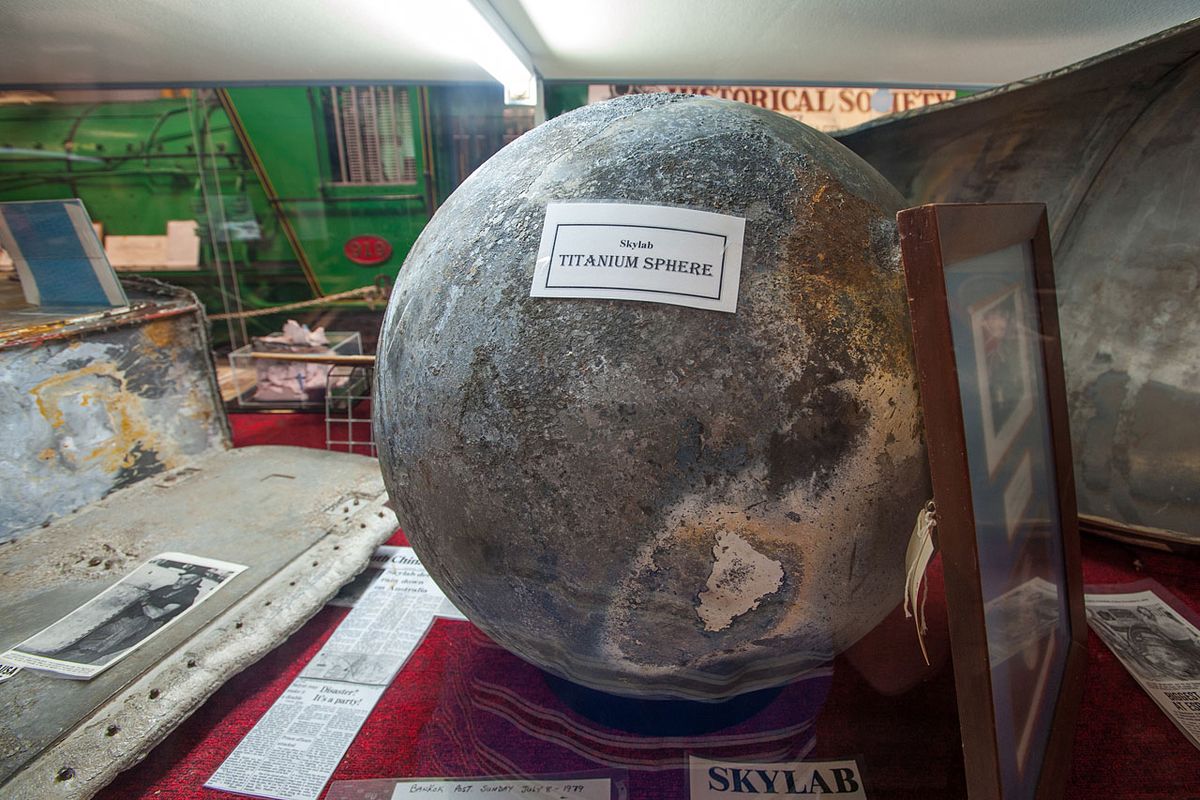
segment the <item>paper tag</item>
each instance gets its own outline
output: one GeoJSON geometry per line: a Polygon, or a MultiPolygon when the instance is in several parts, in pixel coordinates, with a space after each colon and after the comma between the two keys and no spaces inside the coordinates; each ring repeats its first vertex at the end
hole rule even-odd
{"type": "Polygon", "coordinates": [[[903,605],[905,617],[914,619],[919,643],[923,657],[927,665],[930,663],[924,641],[926,630],[926,623],[924,611],[924,599],[920,593],[926,570],[936,551],[932,538],[932,532],[937,523],[933,501],[929,501],[919,513],[906,550],[905,561],[906,572],[905,591],[903,605]]]}
{"type": "Polygon", "coordinates": [[[21,671],[21,667],[14,665],[0,663],[0,684],[12,678],[21,671]]]}
{"type": "Polygon", "coordinates": [[[727,800],[752,794],[760,796],[776,796],[836,797],[840,800],[866,800],[861,773],[855,760],[787,762],[773,764],[715,761],[689,756],[689,800],[727,800]]]}
{"type": "Polygon", "coordinates": [[[590,778],[547,781],[521,780],[424,780],[397,783],[392,795],[392,800],[415,797],[451,797],[455,798],[532,797],[544,800],[611,800],[610,778],[590,778]]]}
{"type": "Polygon", "coordinates": [[[737,306],[745,223],[743,218],[682,208],[614,203],[549,203],[530,294],[534,297],[620,299],[670,304],[734,313],[737,306]]]}

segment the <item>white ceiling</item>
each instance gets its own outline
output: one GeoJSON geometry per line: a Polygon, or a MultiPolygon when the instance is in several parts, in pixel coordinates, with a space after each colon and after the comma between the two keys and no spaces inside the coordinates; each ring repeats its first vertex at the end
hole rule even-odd
{"type": "MultiPolygon", "coordinates": [[[[749,0],[491,0],[546,80],[687,81],[976,86],[1005,83],[1078,61],[1200,16],[1200,0],[749,0]]],[[[0,85],[228,84],[241,82],[438,81],[488,80],[476,64],[434,44],[437,38],[422,22],[424,9],[443,0],[0,0],[0,85]]]]}

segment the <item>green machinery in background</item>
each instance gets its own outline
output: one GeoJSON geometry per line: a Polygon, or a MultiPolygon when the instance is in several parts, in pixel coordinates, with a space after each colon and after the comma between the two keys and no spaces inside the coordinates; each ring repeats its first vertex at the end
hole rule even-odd
{"type": "MultiPolygon", "coordinates": [[[[105,235],[163,236],[170,220],[196,220],[200,246],[199,270],[170,270],[148,267],[137,271],[195,290],[214,315],[300,302],[392,283],[414,241],[437,206],[478,164],[532,125],[532,111],[504,108],[498,86],[376,86],[266,87],[174,92],[172,97],[136,101],[36,102],[0,106],[0,201],[80,197],[105,235]]],[[[273,330],[292,312],[213,326],[219,342],[273,330]]],[[[323,311],[362,308],[362,301],[344,300],[327,305],[323,311]]]]}
{"type": "MultiPolygon", "coordinates": [[[[277,330],[288,317],[361,331],[369,348],[373,340],[380,306],[345,293],[392,284],[411,246],[438,205],[482,162],[533,125],[533,109],[503,106],[502,90],[495,84],[416,85],[372,85],[260,87],[191,90],[88,92],[88,102],[63,102],[80,94],[25,95],[33,103],[0,105],[0,201],[80,197],[106,235],[161,236],[169,221],[194,220],[200,244],[199,268],[188,271],[143,268],[138,271],[194,290],[212,314],[238,313],[317,300],[320,306],[227,321],[213,327],[217,345],[243,344],[249,336],[277,330]]],[[[587,103],[588,87],[583,84],[547,84],[544,104],[549,118],[587,103]]]]}

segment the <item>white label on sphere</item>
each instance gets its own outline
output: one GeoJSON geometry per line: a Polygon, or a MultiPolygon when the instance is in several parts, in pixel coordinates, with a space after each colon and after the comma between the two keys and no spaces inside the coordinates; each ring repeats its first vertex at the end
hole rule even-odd
{"type": "Polygon", "coordinates": [[[733,313],[737,306],[745,223],[743,218],[683,208],[603,202],[548,203],[530,295],[534,297],[616,299],[663,303],[733,313]]]}

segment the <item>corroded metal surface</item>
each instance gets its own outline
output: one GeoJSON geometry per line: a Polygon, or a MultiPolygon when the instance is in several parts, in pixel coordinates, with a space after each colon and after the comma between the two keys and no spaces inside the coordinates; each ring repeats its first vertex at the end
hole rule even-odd
{"type": "Polygon", "coordinates": [[[390,303],[380,347],[375,428],[384,474],[403,526],[428,569],[460,609],[501,644],[547,669],[588,685],[624,694],[714,699],[785,680],[855,641],[900,601],[903,553],[915,514],[929,494],[894,223],[902,198],[871,169],[824,135],[769,112],[710,98],[646,94],[585,107],[523,136],[474,173],[440,210],[413,249],[390,303]],[[747,220],[739,305],[736,315],[626,301],[531,299],[528,295],[547,202],[574,199],[677,205],[743,217],[747,220]]]}
{"type": "Polygon", "coordinates": [[[5,322],[22,321],[20,326],[10,324],[0,337],[0,431],[0,543],[154,474],[186,465],[199,456],[228,447],[228,430],[214,392],[206,326],[200,307],[192,293],[144,280],[127,285],[134,308],[125,312],[51,318],[0,312],[5,322]]]}
{"type": "Polygon", "coordinates": [[[18,643],[102,591],[147,558],[165,551],[177,551],[250,565],[248,569],[195,610],[101,675],[89,681],[66,680],[24,670],[5,684],[0,703],[0,796],[7,798],[88,797],[142,757],[232,675],[256,661],[315,613],[338,588],[364,567],[375,546],[395,531],[395,516],[383,506],[386,497],[376,460],[362,456],[288,447],[255,447],[213,452],[183,468],[140,482],[0,548],[0,585],[4,586],[0,617],[0,651],[18,643]]]}
{"type": "Polygon", "coordinates": [[[1200,436],[1195,421],[1200,405],[1200,225],[1200,164],[1200,20],[1081,64],[960,101],[849,131],[838,137],[900,187],[912,204],[941,201],[1046,201],[1053,237],[1079,511],[1139,527],[1173,530],[1200,544],[1200,436]]]}
{"type": "Polygon", "coordinates": [[[325,600],[364,566],[376,544],[396,529],[374,458],[278,446],[230,450],[227,424],[219,402],[202,311],[192,294],[150,281],[127,282],[130,310],[55,318],[17,313],[0,326],[0,399],[5,411],[0,427],[0,652],[69,613],[149,557],[165,551],[178,551],[246,564],[250,567],[204,604],[92,681],[59,680],[26,669],[6,683],[0,699],[0,794],[6,798],[87,798],[143,756],[227,679],[269,651],[319,609],[325,600]]]}

